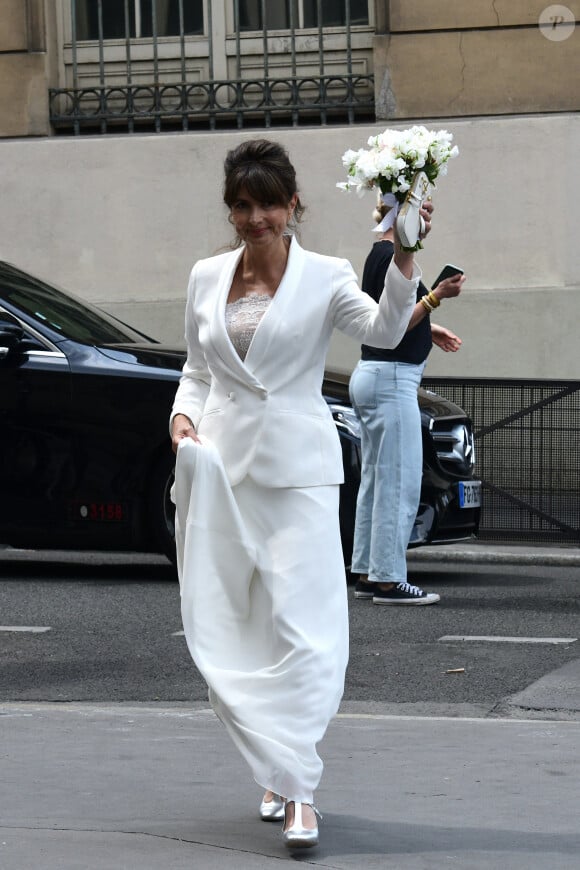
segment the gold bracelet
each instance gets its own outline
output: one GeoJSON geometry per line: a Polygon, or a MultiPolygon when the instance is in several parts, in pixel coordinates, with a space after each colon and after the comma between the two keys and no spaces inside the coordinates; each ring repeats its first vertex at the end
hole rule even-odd
{"type": "Polygon", "coordinates": [[[425,295],[420,299],[420,303],[421,303],[428,314],[432,313],[434,309],[430,304],[428,300],[426,295],[425,295]]]}
{"type": "Polygon", "coordinates": [[[432,292],[434,291],[429,291],[427,295],[429,301],[432,305],[435,308],[439,307],[440,303],[440,299],[432,292]]]}

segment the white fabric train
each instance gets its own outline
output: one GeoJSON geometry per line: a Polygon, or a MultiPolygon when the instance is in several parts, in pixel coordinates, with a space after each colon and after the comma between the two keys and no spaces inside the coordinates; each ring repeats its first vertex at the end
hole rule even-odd
{"type": "Polygon", "coordinates": [[[209,701],[252,770],[256,783],[292,800],[311,803],[323,769],[316,748],[341,700],[348,657],[348,621],[346,588],[339,536],[338,513],[338,485],[302,488],[266,488],[248,478],[231,488],[218,452],[206,438],[200,446],[191,439],[183,439],[178,448],[174,494],[176,506],[176,538],[183,624],[190,655],[209,686],[209,701]]]}

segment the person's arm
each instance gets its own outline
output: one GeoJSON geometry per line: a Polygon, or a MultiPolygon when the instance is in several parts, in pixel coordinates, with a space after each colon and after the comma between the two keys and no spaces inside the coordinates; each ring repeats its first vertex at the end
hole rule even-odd
{"type": "Polygon", "coordinates": [[[454,352],[458,351],[463,341],[455,334],[446,328],[431,322],[431,332],[433,342],[441,349],[446,352],[454,352]]]}
{"type": "MultiPolygon", "coordinates": [[[[335,327],[359,342],[376,347],[393,348],[397,346],[405,334],[415,305],[417,287],[422,274],[414,260],[414,253],[403,250],[395,227],[394,255],[386,271],[383,289],[378,304],[364,293],[352,293],[359,290],[351,265],[345,260],[345,272],[340,276],[338,291],[334,294],[332,316],[335,327]],[[366,300],[366,304],[362,303],[361,297],[366,300]]],[[[430,232],[433,202],[425,202],[419,211],[425,223],[423,238],[430,232]]]]}
{"type": "Polygon", "coordinates": [[[194,314],[195,266],[189,280],[185,319],[185,335],[187,346],[187,357],[171,411],[169,427],[173,450],[177,450],[177,443],[185,437],[190,437],[198,441],[195,429],[201,418],[211,383],[211,376],[199,340],[198,329],[194,314]]]}
{"type": "MultiPolygon", "coordinates": [[[[462,286],[465,280],[465,275],[458,274],[441,282],[431,293],[441,302],[442,299],[456,297],[460,294],[462,286]]],[[[408,326],[407,331],[414,328],[428,313],[427,308],[419,301],[415,306],[408,326]]]]}
{"type": "Polygon", "coordinates": [[[417,293],[417,285],[422,272],[414,265],[415,274],[409,279],[404,276],[392,261],[386,273],[384,289],[378,303],[368,294],[361,291],[355,274],[351,264],[346,260],[341,262],[335,273],[334,287],[330,310],[330,315],[334,327],[345,333],[359,343],[369,344],[376,347],[393,348],[400,342],[406,330],[414,305],[417,293]]]}

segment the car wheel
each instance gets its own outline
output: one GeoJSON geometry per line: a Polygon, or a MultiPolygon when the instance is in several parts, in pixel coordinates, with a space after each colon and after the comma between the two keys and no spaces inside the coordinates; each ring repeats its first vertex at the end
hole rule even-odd
{"type": "Polygon", "coordinates": [[[170,498],[170,491],[174,481],[174,472],[175,458],[171,451],[165,451],[157,455],[156,461],[151,478],[151,484],[149,489],[148,510],[150,528],[160,551],[164,554],[176,565],[175,535],[175,506],[170,498]]]}

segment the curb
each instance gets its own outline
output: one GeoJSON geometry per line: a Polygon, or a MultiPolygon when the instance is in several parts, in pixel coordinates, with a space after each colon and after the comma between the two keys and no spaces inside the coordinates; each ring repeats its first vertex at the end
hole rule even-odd
{"type": "MultiPolygon", "coordinates": [[[[448,544],[414,547],[407,550],[407,560],[409,564],[429,563],[460,564],[484,564],[580,567],[580,548],[555,546],[542,548],[517,545],[504,545],[481,543],[448,544]]],[[[170,562],[165,556],[154,554],[53,550],[55,551],[18,549],[0,545],[0,558],[6,562],[24,562],[28,561],[60,563],[65,564],[79,562],[86,564],[103,565],[138,564],[142,562],[161,568],[170,568],[170,562]]]]}
{"type": "Polygon", "coordinates": [[[465,564],[488,564],[523,565],[576,567],[580,566],[580,550],[575,548],[565,549],[556,547],[552,548],[497,547],[482,545],[467,547],[442,546],[414,548],[407,553],[407,563],[427,563],[431,562],[465,564]]]}

